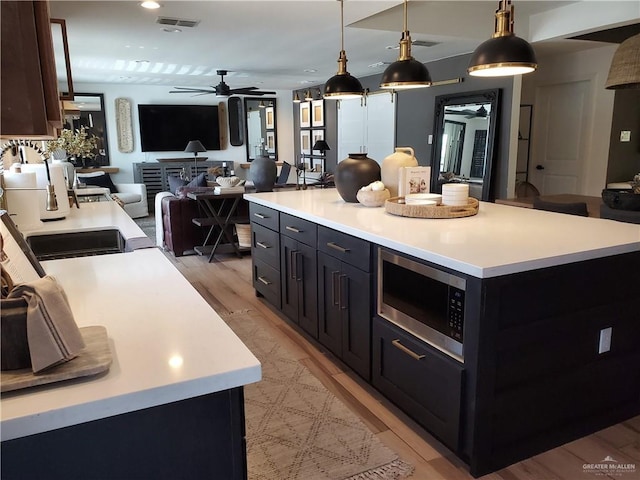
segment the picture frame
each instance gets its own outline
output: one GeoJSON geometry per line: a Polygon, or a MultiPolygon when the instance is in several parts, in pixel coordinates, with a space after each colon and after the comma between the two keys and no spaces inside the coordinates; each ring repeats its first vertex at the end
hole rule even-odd
{"type": "Polygon", "coordinates": [[[265,145],[267,153],[275,153],[275,132],[273,131],[267,131],[266,134],[266,145],[265,145]]]}
{"type": "Polygon", "coordinates": [[[311,102],[302,102],[299,104],[300,108],[299,112],[300,118],[300,128],[307,128],[311,126],[311,102]]]}
{"type": "Polygon", "coordinates": [[[324,126],[324,99],[314,100],[311,102],[312,114],[312,126],[317,127],[324,126]]]}
{"type": "Polygon", "coordinates": [[[311,155],[311,130],[300,130],[300,150],[303,155],[311,155]]]}
{"type": "Polygon", "coordinates": [[[274,129],[275,125],[275,115],[274,108],[271,106],[265,108],[265,127],[267,130],[274,129]]]}
{"type": "MultiPolygon", "coordinates": [[[[324,130],[312,130],[311,142],[311,146],[315,145],[315,143],[319,140],[324,140],[325,136],[325,134],[324,130]]],[[[321,151],[317,150],[313,150],[313,154],[316,155],[321,155],[322,153],[321,151]]]]}

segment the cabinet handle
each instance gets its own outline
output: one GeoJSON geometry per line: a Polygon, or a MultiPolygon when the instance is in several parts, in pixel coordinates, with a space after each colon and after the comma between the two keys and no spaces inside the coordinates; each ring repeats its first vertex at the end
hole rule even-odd
{"type": "Polygon", "coordinates": [[[271,248],[270,246],[265,244],[261,242],[256,242],[256,246],[266,249],[271,248]]]}
{"type": "Polygon", "coordinates": [[[261,219],[265,219],[268,218],[268,217],[260,213],[254,213],[254,217],[255,216],[261,219]]]}
{"type": "Polygon", "coordinates": [[[269,285],[273,283],[271,282],[270,282],[263,277],[259,276],[258,279],[260,282],[266,285],[269,285]]]}
{"type": "Polygon", "coordinates": [[[296,251],[294,250],[290,250],[289,253],[289,264],[290,278],[293,280],[297,280],[296,275],[296,269],[294,261],[296,251]]]}
{"type": "Polygon", "coordinates": [[[301,233],[301,230],[297,229],[296,227],[290,226],[285,226],[285,229],[291,231],[295,233],[301,233]]]}
{"type": "Polygon", "coordinates": [[[351,250],[347,248],[345,248],[333,242],[327,242],[327,246],[334,249],[339,251],[342,253],[347,253],[351,250]]]}
{"type": "Polygon", "coordinates": [[[340,299],[339,298],[339,291],[337,291],[338,283],[337,281],[336,283],[336,278],[339,274],[341,272],[337,271],[333,271],[331,272],[332,278],[332,302],[334,306],[339,306],[340,299]]]}
{"type": "Polygon", "coordinates": [[[426,357],[424,356],[426,355],[420,355],[414,352],[405,346],[401,344],[399,339],[395,339],[391,342],[393,346],[394,346],[403,352],[410,356],[416,360],[420,360],[426,357]]]}
{"type": "Polygon", "coordinates": [[[348,289],[349,283],[347,275],[342,274],[339,278],[339,284],[340,296],[339,294],[340,309],[345,310],[349,308],[349,300],[348,289]]]}
{"type": "Polygon", "coordinates": [[[301,281],[303,277],[302,268],[303,267],[302,252],[298,251],[297,250],[294,254],[295,262],[295,271],[296,279],[297,281],[301,281]]]}

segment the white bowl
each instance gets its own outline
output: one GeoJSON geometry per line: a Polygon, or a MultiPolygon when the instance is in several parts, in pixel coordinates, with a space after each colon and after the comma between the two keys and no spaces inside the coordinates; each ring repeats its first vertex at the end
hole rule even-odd
{"type": "Polygon", "coordinates": [[[232,187],[236,185],[240,182],[240,178],[236,176],[226,177],[224,177],[220,176],[216,178],[216,183],[222,187],[232,187]]]}
{"type": "Polygon", "coordinates": [[[405,195],[405,204],[425,204],[421,202],[428,201],[433,201],[436,205],[442,202],[442,195],[438,194],[426,193],[420,193],[418,194],[411,194],[405,195]]]}

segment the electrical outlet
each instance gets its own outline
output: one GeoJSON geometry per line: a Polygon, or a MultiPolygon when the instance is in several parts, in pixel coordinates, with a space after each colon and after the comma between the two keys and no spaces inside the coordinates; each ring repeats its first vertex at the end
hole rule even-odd
{"type": "Polygon", "coordinates": [[[430,134],[428,136],[428,143],[430,146],[433,142],[433,136],[434,135],[430,134]]]}
{"type": "Polygon", "coordinates": [[[612,327],[608,327],[600,330],[599,340],[598,353],[601,354],[608,352],[611,348],[612,327]]]}
{"type": "Polygon", "coordinates": [[[620,132],[620,142],[630,142],[631,140],[631,131],[625,130],[620,132]]]}

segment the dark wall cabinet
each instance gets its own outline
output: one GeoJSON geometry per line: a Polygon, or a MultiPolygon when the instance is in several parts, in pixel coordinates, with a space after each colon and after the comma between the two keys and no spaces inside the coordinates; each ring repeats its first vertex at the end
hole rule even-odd
{"type": "Polygon", "coordinates": [[[48,138],[55,138],[57,128],[62,128],[62,116],[60,107],[48,2],[44,1],[1,1],[0,6],[1,28],[1,68],[2,72],[1,93],[2,114],[0,120],[0,132],[1,136],[48,138]]]}

